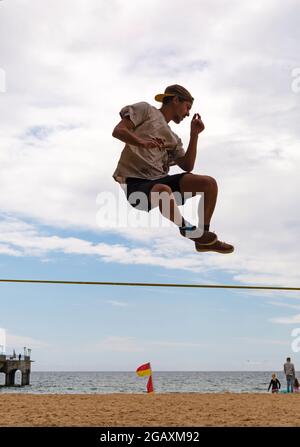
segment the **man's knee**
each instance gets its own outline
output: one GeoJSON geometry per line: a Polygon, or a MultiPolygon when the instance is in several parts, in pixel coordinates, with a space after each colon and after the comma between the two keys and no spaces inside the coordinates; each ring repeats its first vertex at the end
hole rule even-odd
{"type": "Polygon", "coordinates": [[[174,196],[171,196],[172,192],[172,190],[168,185],[160,184],[156,184],[151,190],[150,198],[152,207],[155,207],[159,205],[170,206],[170,200],[174,196]]]}
{"type": "Polygon", "coordinates": [[[196,182],[200,184],[199,185],[200,187],[204,187],[204,189],[207,189],[216,191],[218,190],[218,186],[217,181],[213,177],[206,175],[195,175],[196,179],[196,182]]]}
{"type": "Polygon", "coordinates": [[[164,192],[170,194],[172,193],[172,189],[167,185],[163,184],[155,184],[151,190],[151,193],[162,193],[164,192]]]}
{"type": "Polygon", "coordinates": [[[217,191],[218,189],[218,185],[216,179],[210,176],[207,176],[207,181],[210,188],[217,191]]]}

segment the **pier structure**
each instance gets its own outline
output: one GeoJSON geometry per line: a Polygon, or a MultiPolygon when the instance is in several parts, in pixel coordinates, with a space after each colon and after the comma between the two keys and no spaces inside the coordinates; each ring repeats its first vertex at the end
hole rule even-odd
{"type": "Polygon", "coordinates": [[[12,356],[8,356],[4,354],[0,354],[0,373],[5,373],[5,386],[15,386],[15,375],[18,370],[21,372],[21,386],[30,385],[31,362],[34,362],[30,359],[30,355],[26,355],[12,356]]]}

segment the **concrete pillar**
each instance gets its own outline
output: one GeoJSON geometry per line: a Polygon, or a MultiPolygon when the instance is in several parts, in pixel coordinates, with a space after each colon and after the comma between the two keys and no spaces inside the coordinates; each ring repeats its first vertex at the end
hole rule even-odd
{"type": "Polygon", "coordinates": [[[30,373],[27,369],[26,371],[22,372],[22,382],[21,384],[22,386],[29,385],[30,379],[30,373]]]}
{"type": "Polygon", "coordinates": [[[5,381],[5,385],[8,386],[14,386],[15,382],[15,370],[11,371],[7,373],[6,374],[5,381]]]}
{"type": "Polygon", "coordinates": [[[15,384],[15,375],[16,371],[14,370],[13,369],[10,373],[11,379],[10,378],[11,384],[13,387],[15,384]]]}

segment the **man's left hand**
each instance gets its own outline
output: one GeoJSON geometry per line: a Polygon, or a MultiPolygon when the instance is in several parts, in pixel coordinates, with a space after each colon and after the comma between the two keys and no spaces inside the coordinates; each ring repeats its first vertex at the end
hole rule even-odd
{"type": "Polygon", "coordinates": [[[201,117],[197,112],[193,117],[191,123],[191,134],[195,134],[197,135],[202,132],[205,128],[203,121],[202,122],[201,117]]]}

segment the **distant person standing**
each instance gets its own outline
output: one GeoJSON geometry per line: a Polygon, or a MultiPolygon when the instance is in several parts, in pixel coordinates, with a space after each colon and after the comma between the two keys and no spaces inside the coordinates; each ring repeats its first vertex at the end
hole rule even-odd
{"type": "Polygon", "coordinates": [[[287,392],[293,392],[295,377],[295,370],[294,365],[291,361],[291,359],[289,356],[286,360],[286,361],[284,364],[284,372],[286,377],[287,383],[287,392]]]}
{"type": "Polygon", "coordinates": [[[281,386],[280,382],[276,376],[276,375],[274,372],[272,375],[272,378],[269,385],[268,390],[269,391],[271,387],[272,389],[272,394],[274,393],[278,393],[281,386]]]}
{"type": "Polygon", "coordinates": [[[294,392],[300,393],[299,392],[299,382],[297,378],[295,378],[294,383],[294,392]]]}

